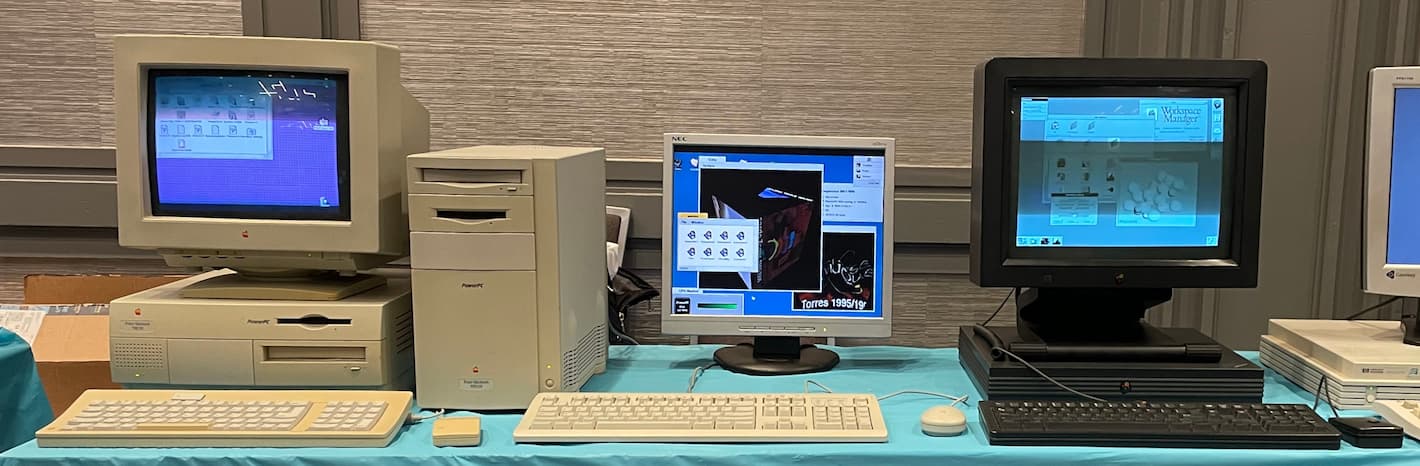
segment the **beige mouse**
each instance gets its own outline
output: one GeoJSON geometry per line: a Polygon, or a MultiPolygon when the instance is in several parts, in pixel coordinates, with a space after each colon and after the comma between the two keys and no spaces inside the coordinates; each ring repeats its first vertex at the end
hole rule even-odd
{"type": "Polygon", "coordinates": [[[936,405],[925,410],[921,416],[921,427],[924,434],[931,436],[951,436],[958,435],[966,430],[966,416],[960,409],[947,405],[936,405]]]}

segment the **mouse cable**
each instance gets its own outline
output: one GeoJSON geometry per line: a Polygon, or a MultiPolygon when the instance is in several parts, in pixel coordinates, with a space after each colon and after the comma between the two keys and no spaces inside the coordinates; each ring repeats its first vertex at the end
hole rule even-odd
{"type": "Polygon", "coordinates": [[[687,388],[686,393],[692,393],[694,388],[696,385],[700,376],[708,369],[714,367],[718,367],[720,363],[712,363],[702,366],[696,367],[692,372],[687,388]]]}
{"type": "Polygon", "coordinates": [[[984,326],[992,321],[1004,308],[1013,296],[1018,300],[1019,299],[1020,287],[1015,287],[1012,292],[1008,292],[996,309],[988,318],[979,325],[984,326]]]}
{"type": "Polygon", "coordinates": [[[1401,299],[1401,296],[1395,296],[1371,306],[1363,309],[1341,320],[1353,320],[1371,311],[1384,307],[1401,299]]]}
{"type": "Polygon", "coordinates": [[[1334,417],[1341,417],[1332,400],[1331,399],[1327,384],[1328,378],[1323,374],[1320,379],[1318,385],[1315,395],[1313,407],[1313,411],[1317,410],[1322,397],[1325,396],[1327,403],[1331,410],[1334,417]]]}
{"type": "Polygon", "coordinates": [[[442,418],[445,413],[445,409],[440,409],[428,415],[421,415],[413,413],[410,413],[406,419],[405,424],[415,424],[433,418],[442,418]]]}
{"type": "MultiPolygon", "coordinates": [[[[897,391],[883,396],[877,397],[877,401],[881,401],[898,396],[908,394],[917,394],[938,397],[952,400],[951,406],[955,406],[967,400],[969,395],[954,396],[942,393],[911,389],[897,391]]],[[[804,383],[804,394],[810,393],[809,385],[816,386],[827,393],[834,393],[831,389],[819,382],[807,378],[804,383]]]]}
{"type": "Polygon", "coordinates": [[[992,352],[999,352],[1017,361],[1033,371],[1038,375],[1062,389],[1079,396],[1097,402],[1109,402],[1107,400],[1086,394],[1069,387],[1049,376],[1019,356],[1003,348],[997,346],[992,348],[992,352]]]}

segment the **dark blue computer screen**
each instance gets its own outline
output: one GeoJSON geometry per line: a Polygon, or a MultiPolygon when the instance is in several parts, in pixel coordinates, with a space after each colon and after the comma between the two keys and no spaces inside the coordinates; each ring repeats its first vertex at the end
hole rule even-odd
{"type": "Polygon", "coordinates": [[[149,160],[153,211],[157,215],[213,217],[336,220],[349,220],[348,149],[346,121],[346,82],[345,75],[253,73],[206,70],[152,70],[149,77],[149,160]]]}
{"type": "Polygon", "coordinates": [[[1224,177],[1225,99],[1221,97],[1096,97],[1022,96],[1020,101],[1017,209],[1015,248],[1210,248],[1219,246],[1224,177]]]}
{"type": "Polygon", "coordinates": [[[1420,264],[1420,243],[1415,240],[1420,237],[1420,88],[1397,88],[1394,97],[1390,192],[1387,250],[1387,264],[1420,264]]]}

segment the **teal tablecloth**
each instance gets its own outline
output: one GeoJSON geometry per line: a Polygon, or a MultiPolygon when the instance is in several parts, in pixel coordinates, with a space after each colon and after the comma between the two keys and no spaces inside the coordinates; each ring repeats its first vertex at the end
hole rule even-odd
{"type": "Polygon", "coordinates": [[[0,328],[0,452],[34,439],[34,432],[52,420],[51,409],[38,376],[30,346],[18,336],[4,328],[0,328]]]}
{"type": "MultiPolygon", "coordinates": [[[[1324,464],[1328,466],[1420,464],[1420,444],[1407,438],[1404,449],[1368,450],[1344,445],[1340,451],[1234,450],[1058,447],[993,447],[986,442],[975,406],[977,394],[957,361],[957,350],[886,347],[835,348],[844,359],[837,370],[812,376],[752,377],[711,369],[697,383],[696,392],[795,392],[803,390],[803,379],[812,378],[839,392],[872,392],[880,395],[907,388],[972,395],[967,411],[970,430],[959,437],[927,437],[920,432],[918,420],[923,410],[944,400],[912,395],[896,397],[882,402],[890,436],[889,442],[878,444],[674,444],[515,445],[510,435],[520,416],[511,414],[483,416],[483,445],[471,448],[435,448],[431,444],[429,423],[407,427],[389,448],[376,449],[311,448],[307,449],[40,449],[30,442],[0,456],[0,465],[119,465],[123,464],[326,465],[503,464],[703,465],[724,464],[771,465],[783,464],[836,465],[1049,464],[1053,466],[1121,464],[1177,465],[1190,464],[1324,464]]],[[[585,389],[592,391],[684,392],[692,368],[708,363],[713,346],[614,347],[608,372],[593,379],[585,389]]],[[[1268,374],[1265,402],[1311,402],[1311,396],[1274,374],[1268,374]]]]}

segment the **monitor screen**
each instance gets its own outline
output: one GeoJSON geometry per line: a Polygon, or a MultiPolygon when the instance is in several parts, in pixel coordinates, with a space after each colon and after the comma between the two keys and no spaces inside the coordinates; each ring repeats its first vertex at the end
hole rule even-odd
{"type": "Polygon", "coordinates": [[[152,69],[148,73],[148,156],[152,215],[167,216],[307,220],[349,220],[349,161],[346,75],[340,74],[284,73],[261,71],[152,69]]]}
{"type": "Polygon", "coordinates": [[[1415,241],[1420,233],[1420,205],[1413,200],[1420,198],[1420,165],[1420,131],[1415,130],[1420,127],[1420,88],[1396,88],[1394,92],[1390,193],[1386,249],[1386,264],[1420,265],[1420,244],[1415,241]]]}
{"type": "Polygon", "coordinates": [[[1227,184],[1232,96],[1221,89],[1149,88],[1147,92],[1125,88],[1099,95],[1102,90],[1091,90],[1092,95],[1026,90],[1016,96],[1019,136],[1015,173],[1015,231],[1009,242],[1014,257],[1030,257],[1205,258],[1226,257],[1228,191],[1227,184]]]}
{"type": "Polygon", "coordinates": [[[673,213],[670,285],[671,315],[746,317],[881,318],[884,312],[881,291],[885,279],[877,272],[883,268],[885,195],[886,154],[884,149],[752,147],[678,145],[672,150],[671,209],[673,213]]]}

